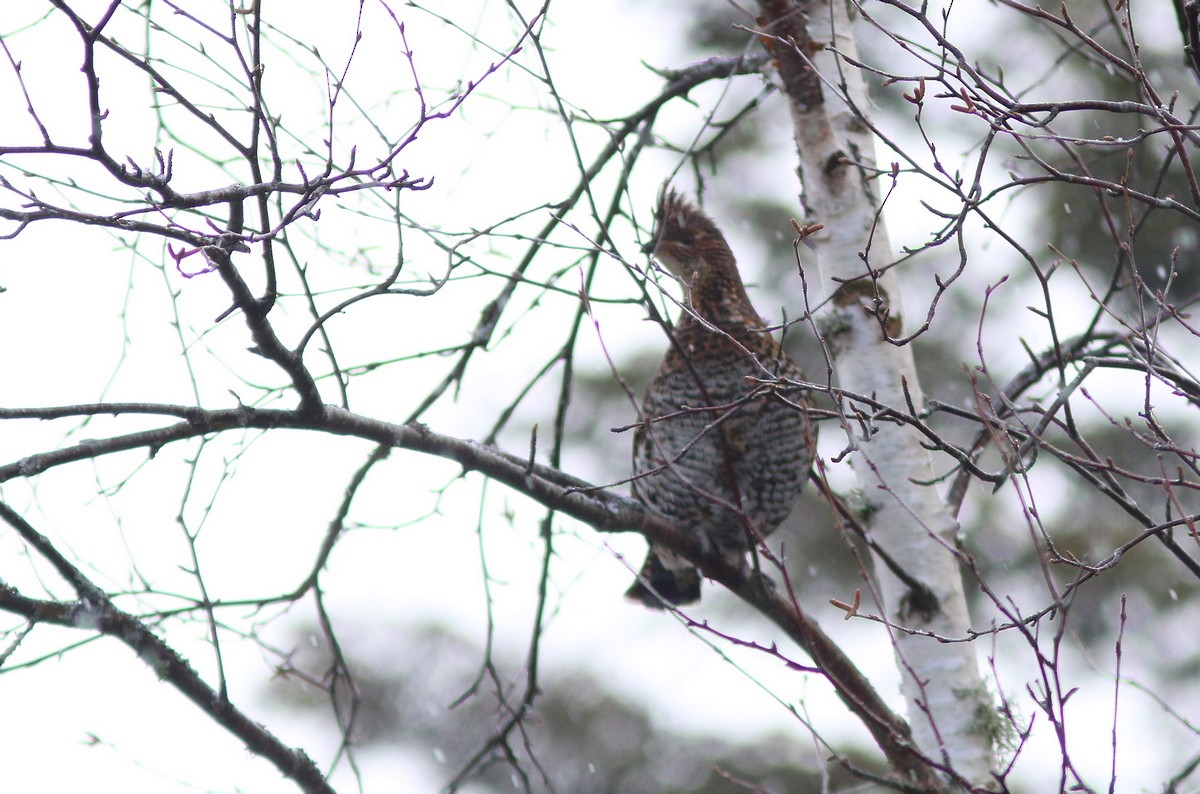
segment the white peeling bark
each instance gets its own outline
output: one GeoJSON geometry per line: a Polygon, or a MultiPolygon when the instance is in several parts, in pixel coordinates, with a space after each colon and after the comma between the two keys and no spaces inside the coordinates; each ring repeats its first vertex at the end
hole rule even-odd
{"type": "MultiPolygon", "coordinates": [[[[809,16],[771,14],[786,4],[759,0],[774,40],[781,79],[791,107],[808,222],[824,224],[825,229],[810,239],[818,254],[825,291],[833,294],[833,316],[824,322],[839,385],[904,411],[909,400],[919,408],[923,400],[910,346],[899,347],[884,340],[879,316],[886,317],[891,337],[901,337],[902,315],[897,269],[878,270],[892,261],[892,251],[882,219],[876,217],[878,191],[850,161],[874,166],[874,142],[868,129],[839,95],[844,80],[854,106],[864,113],[870,107],[861,73],[822,48],[811,59],[821,77],[823,101],[805,100],[793,66],[790,78],[786,50],[804,52],[803,25],[814,50],[831,42],[843,54],[857,56],[844,0],[813,0],[805,5],[809,16]],[[792,36],[800,46],[786,47],[792,36]]],[[[937,599],[933,611],[913,610],[913,591],[876,552],[874,562],[881,608],[890,623],[949,637],[965,637],[969,623],[961,573],[953,552],[958,525],[935,487],[916,484],[933,480],[932,461],[915,431],[889,423],[874,424],[875,435],[865,438],[858,420],[842,423],[855,452],[849,457],[862,493],[862,519],[871,540],[909,580],[923,584],[937,599]]],[[[992,736],[995,714],[971,642],[948,643],[893,630],[890,637],[902,677],[909,721],[919,748],[935,762],[951,765],[957,774],[977,785],[989,783],[995,761],[992,736]]]]}

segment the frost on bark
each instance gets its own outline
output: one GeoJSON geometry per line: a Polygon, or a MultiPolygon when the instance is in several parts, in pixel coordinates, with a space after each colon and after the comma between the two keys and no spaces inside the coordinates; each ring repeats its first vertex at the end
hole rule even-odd
{"type": "MultiPolygon", "coordinates": [[[[787,95],[799,156],[799,174],[807,223],[825,227],[809,238],[820,266],[820,291],[832,297],[822,324],[838,387],[904,413],[919,410],[923,402],[910,345],[906,345],[899,284],[883,219],[878,213],[872,134],[864,114],[869,106],[862,76],[848,60],[856,56],[845,2],[796,4],[787,0],[760,0],[763,43],[774,58],[781,88],[787,95]]],[[[880,419],[877,409],[844,396],[837,405],[860,492],[859,516],[873,555],[876,590],[864,599],[863,612],[875,607],[887,620],[914,736],[923,754],[974,784],[989,782],[995,761],[988,715],[995,709],[980,673],[972,642],[940,642],[938,638],[967,637],[969,621],[956,547],[957,522],[935,487],[932,461],[917,432],[909,426],[880,419]]]]}

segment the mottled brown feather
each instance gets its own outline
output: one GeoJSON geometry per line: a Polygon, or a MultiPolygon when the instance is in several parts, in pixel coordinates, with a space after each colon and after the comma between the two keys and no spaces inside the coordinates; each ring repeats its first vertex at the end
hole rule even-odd
{"type": "MultiPolygon", "coordinates": [[[[642,423],[633,436],[634,497],[725,553],[742,555],[756,536],[769,534],[783,521],[798,497],[812,463],[816,431],[806,412],[807,398],[794,390],[782,398],[748,380],[747,376],[803,380],[803,372],[781,349],[750,302],[729,246],[711,219],[674,192],[666,193],[658,212],[653,257],[686,284],[687,308],[671,333],[671,344],[642,402],[642,423]]],[[[652,546],[640,578],[626,595],[650,607],[692,603],[700,597],[700,576],[694,566],[665,549],[652,546]]]]}

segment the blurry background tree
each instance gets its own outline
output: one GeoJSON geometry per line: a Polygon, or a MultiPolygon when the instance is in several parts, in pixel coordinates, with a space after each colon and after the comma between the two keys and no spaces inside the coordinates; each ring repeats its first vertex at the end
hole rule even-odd
{"type": "MultiPolygon", "coordinates": [[[[1195,256],[1198,239],[1196,13],[1191,3],[1068,3],[1051,12],[1006,0],[986,5],[853,4],[861,56],[827,59],[823,88],[833,97],[859,72],[872,99],[852,106],[876,137],[879,167],[845,154],[876,186],[895,251],[862,251],[874,272],[895,272],[905,289],[904,328],[891,342],[913,348],[926,401],[885,405],[842,391],[827,362],[839,326],[819,237],[795,245],[791,219],[838,228],[795,179],[791,121],[770,60],[792,44],[737,3],[586,4],[270,4],[9,0],[0,27],[0,220],[0,631],[6,786],[49,791],[120,779],[123,790],[289,790],[824,791],[895,779],[903,767],[873,725],[785,634],[787,616],[714,587],[686,614],[650,614],[620,600],[645,543],[632,529],[680,541],[623,497],[634,403],[667,342],[655,319],[676,317],[681,289],[639,255],[662,182],[697,193],[729,234],[754,300],[805,366],[825,413],[819,479],[770,544],[786,564],[795,605],[823,627],[885,708],[937,726],[936,706],[903,701],[888,649],[919,620],[882,626],[867,541],[854,528],[873,492],[855,493],[853,435],[922,432],[944,500],[962,524],[953,552],[971,598],[971,628],[944,645],[970,648],[989,681],[982,725],[997,743],[990,790],[1200,790],[1195,605],[1200,568],[1197,534],[1195,256]]],[[[960,773],[923,745],[944,781],[960,773]]]]}

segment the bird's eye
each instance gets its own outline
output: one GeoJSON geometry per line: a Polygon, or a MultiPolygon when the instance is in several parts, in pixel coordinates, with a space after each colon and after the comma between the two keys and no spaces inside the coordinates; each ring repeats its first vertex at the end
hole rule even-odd
{"type": "Polygon", "coordinates": [[[695,241],[695,237],[692,233],[684,232],[679,234],[675,237],[676,241],[684,245],[692,245],[695,241]]]}

